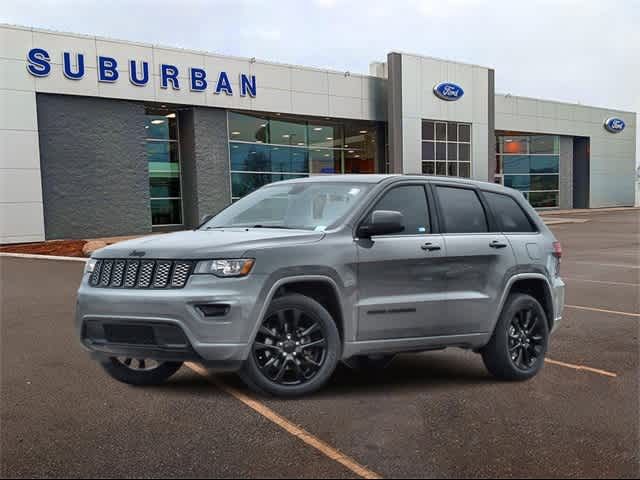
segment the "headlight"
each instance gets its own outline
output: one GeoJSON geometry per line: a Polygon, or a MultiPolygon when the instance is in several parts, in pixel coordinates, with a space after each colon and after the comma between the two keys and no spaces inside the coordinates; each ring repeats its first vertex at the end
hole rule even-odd
{"type": "Polygon", "coordinates": [[[242,277],[249,274],[255,262],[254,259],[230,259],[226,260],[214,260],[199,262],[195,269],[195,273],[200,274],[213,274],[219,277],[242,277]]]}
{"type": "Polygon", "coordinates": [[[96,259],[91,258],[89,259],[88,259],[85,265],[84,274],[89,274],[93,273],[94,270],[97,263],[96,259]]]}

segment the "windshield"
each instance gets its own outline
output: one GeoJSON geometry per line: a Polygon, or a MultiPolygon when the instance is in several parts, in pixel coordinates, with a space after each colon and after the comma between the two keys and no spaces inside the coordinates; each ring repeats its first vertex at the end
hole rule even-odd
{"type": "Polygon", "coordinates": [[[267,186],[260,189],[234,203],[202,226],[201,229],[232,227],[279,228],[323,231],[338,223],[359,201],[370,188],[370,184],[341,182],[337,183],[320,182],[314,183],[301,182],[267,186]]]}

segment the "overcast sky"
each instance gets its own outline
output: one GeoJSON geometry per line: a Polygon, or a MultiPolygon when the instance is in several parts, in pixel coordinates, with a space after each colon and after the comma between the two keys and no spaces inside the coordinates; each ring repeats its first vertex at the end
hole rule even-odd
{"type": "Polygon", "coordinates": [[[0,15],[1,22],[146,42],[303,65],[367,73],[370,60],[384,61],[389,51],[395,50],[473,63],[496,68],[496,92],[588,104],[640,112],[640,0],[243,0],[135,0],[78,1],[2,0],[0,15]]]}

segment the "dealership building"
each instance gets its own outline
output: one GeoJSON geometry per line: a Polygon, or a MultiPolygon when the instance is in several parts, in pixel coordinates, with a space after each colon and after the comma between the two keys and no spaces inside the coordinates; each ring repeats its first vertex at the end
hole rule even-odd
{"type": "Polygon", "coordinates": [[[203,215],[217,212],[233,201],[270,182],[299,177],[348,173],[420,173],[442,176],[458,176],[499,183],[518,189],[537,209],[633,206],[636,195],[636,113],[499,94],[494,91],[495,71],[490,68],[398,52],[389,53],[384,62],[372,62],[369,75],[296,66],[130,42],[5,25],[0,25],[0,243],[140,234],[195,227],[203,215]]]}

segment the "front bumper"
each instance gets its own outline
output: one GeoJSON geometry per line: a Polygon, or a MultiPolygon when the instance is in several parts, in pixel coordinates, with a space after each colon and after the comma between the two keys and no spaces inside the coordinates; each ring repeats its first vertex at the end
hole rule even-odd
{"type": "Polygon", "coordinates": [[[211,366],[232,369],[239,366],[249,355],[251,340],[260,314],[259,307],[263,277],[256,275],[240,278],[221,279],[211,275],[192,275],[184,289],[146,289],[96,288],[88,285],[88,275],[85,275],[79,288],[76,312],[76,329],[84,347],[97,356],[125,356],[177,361],[200,361],[211,366]],[[132,338],[105,333],[105,327],[121,325],[141,327],[132,338]],[[222,314],[208,316],[201,310],[203,305],[223,305],[222,314]],[[168,340],[162,333],[163,328],[181,334],[184,341],[168,340]],[[150,337],[140,333],[145,331],[142,327],[149,327],[153,333],[150,337]]]}

